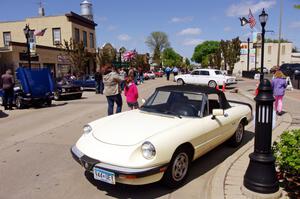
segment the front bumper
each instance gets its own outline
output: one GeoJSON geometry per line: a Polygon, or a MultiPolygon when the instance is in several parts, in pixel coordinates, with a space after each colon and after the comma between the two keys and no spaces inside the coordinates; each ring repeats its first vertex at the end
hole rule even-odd
{"type": "Polygon", "coordinates": [[[94,167],[98,168],[114,173],[116,177],[116,181],[120,183],[129,184],[135,184],[137,185],[146,184],[158,181],[162,178],[164,172],[167,168],[168,164],[166,164],[158,166],[146,168],[130,168],[117,166],[104,163],[89,157],[84,154],[83,154],[75,145],[71,147],[71,153],[74,159],[88,171],[93,172],[94,167]]]}
{"type": "Polygon", "coordinates": [[[77,92],[62,92],[58,94],[61,96],[65,96],[74,95],[81,94],[84,92],[80,91],[75,91],[77,92]]]}

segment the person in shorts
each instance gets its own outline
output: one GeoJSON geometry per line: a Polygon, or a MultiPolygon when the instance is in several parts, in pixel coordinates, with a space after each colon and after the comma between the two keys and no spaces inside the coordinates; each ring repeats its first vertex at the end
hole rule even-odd
{"type": "Polygon", "coordinates": [[[138,89],[132,78],[132,77],[129,76],[126,80],[126,85],[124,89],[124,93],[126,97],[126,100],[128,105],[131,110],[136,109],[139,107],[138,101],[138,89]]]}

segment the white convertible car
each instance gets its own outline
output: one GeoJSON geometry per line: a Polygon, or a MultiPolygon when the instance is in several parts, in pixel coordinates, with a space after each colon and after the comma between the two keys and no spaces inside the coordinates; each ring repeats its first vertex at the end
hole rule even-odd
{"type": "Polygon", "coordinates": [[[175,76],[175,80],[179,85],[188,84],[203,85],[208,86],[214,88],[218,85],[219,86],[223,86],[224,83],[227,87],[227,85],[236,84],[236,77],[224,75],[222,71],[214,69],[195,69],[195,70],[190,73],[192,74],[186,74],[175,76]]]}
{"type": "Polygon", "coordinates": [[[94,174],[94,179],[113,184],[120,183],[138,185],[150,183],[162,180],[168,187],[176,187],[182,184],[186,178],[188,174],[191,162],[226,141],[234,146],[238,146],[242,141],[245,125],[247,125],[252,118],[252,110],[250,105],[238,102],[228,101],[223,92],[217,90],[212,88],[192,85],[166,86],[157,88],[153,95],[148,99],[140,109],[124,112],[99,119],[88,124],[83,129],[83,134],[77,142],[70,150],[75,160],[79,163],[88,171],[94,174]]]}

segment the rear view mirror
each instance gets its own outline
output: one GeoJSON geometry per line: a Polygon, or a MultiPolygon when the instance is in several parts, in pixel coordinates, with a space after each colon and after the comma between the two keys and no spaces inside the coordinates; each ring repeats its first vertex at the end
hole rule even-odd
{"type": "Polygon", "coordinates": [[[224,109],[213,109],[212,111],[212,115],[213,115],[212,119],[214,119],[218,116],[224,116],[224,109]]]}

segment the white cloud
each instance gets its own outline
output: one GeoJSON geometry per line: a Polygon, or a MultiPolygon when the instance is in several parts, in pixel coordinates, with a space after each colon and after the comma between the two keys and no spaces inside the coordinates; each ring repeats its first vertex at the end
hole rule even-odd
{"type": "Polygon", "coordinates": [[[297,21],[290,23],[289,27],[292,28],[300,28],[300,21],[297,21]]]}
{"type": "Polygon", "coordinates": [[[193,21],[193,17],[192,16],[189,16],[185,17],[180,17],[182,18],[178,17],[173,17],[171,20],[172,23],[182,23],[189,22],[193,21]]]}
{"type": "Polygon", "coordinates": [[[111,32],[116,30],[117,28],[117,26],[109,25],[111,26],[108,26],[107,30],[111,32]]]}
{"type": "Polygon", "coordinates": [[[197,35],[201,34],[202,30],[199,28],[186,28],[188,29],[184,29],[177,34],[179,35],[197,35]]]}
{"type": "Polygon", "coordinates": [[[131,37],[129,35],[125,34],[122,34],[118,36],[118,39],[121,41],[127,41],[131,40],[131,37]]]}
{"type": "Polygon", "coordinates": [[[267,9],[275,5],[276,4],[276,0],[267,0],[257,1],[250,0],[246,1],[243,1],[237,4],[233,4],[227,9],[226,14],[228,16],[234,17],[237,16],[237,17],[244,16],[249,14],[249,8],[250,8],[253,14],[254,14],[261,11],[263,8],[267,9]]]}
{"type": "Polygon", "coordinates": [[[226,32],[230,32],[232,30],[231,27],[227,26],[228,27],[224,27],[224,31],[226,32]]]}
{"type": "Polygon", "coordinates": [[[185,46],[195,46],[202,43],[204,41],[201,39],[186,39],[185,42],[184,40],[182,44],[185,46]]]}

